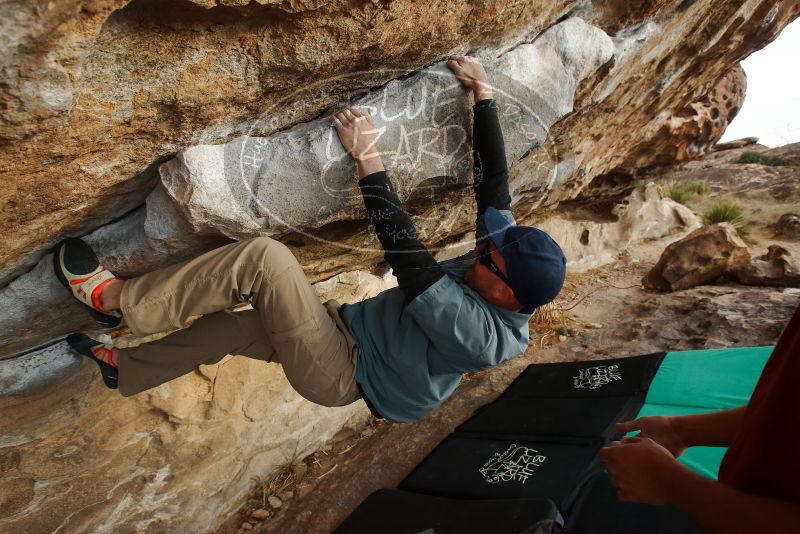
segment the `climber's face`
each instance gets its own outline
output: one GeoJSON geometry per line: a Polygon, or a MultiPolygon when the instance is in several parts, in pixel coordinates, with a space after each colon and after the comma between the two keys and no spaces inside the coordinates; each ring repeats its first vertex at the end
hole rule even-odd
{"type": "Polygon", "coordinates": [[[488,301],[498,306],[516,311],[522,307],[515,297],[513,291],[504,279],[507,275],[505,260],[490,239],[488,242],[477,246],[475,250],[479,257],[470,270],[465,273],[464,278],[467,285],[488,301]],[[488,251],[483,250],[488,246],[488,251]]]}

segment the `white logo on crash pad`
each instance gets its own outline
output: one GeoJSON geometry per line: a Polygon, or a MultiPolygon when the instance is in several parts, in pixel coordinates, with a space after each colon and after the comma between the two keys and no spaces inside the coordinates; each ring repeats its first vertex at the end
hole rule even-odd
{"type": "Polygon", "coordinates": [[[579,370],[579,374],[573,378],[574,386],[575,389],[597,389],[613,381],[623,380],[618,365],[601,365],[579,370]]]}
{"type": "Polygon", "coordinates": [[[546,460],[546,456],[542,455],[535,449],[513,444],[504,452],[494,454],[479,470],[487,482],[493,484],[501,482],[518,482],[524,484],[527,479],[534,474],[534,469],[540,466],[546,460]]]}

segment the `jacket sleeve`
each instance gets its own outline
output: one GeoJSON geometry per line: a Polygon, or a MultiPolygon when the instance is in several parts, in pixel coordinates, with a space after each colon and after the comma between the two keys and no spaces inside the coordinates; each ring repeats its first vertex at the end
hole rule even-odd
{"type": "Polygon", "coordinates": [[[473,187],[477,204],[477,213],[479,218],[489,206],[493,207],[499,210],[511,210],[511,202],[508,183],[508,171],[503,136],[498,117],[496,104],[493,99],[486,99],[478,102],[473,106],[474,117],[473,132],[473,187]]]}
{"type": "Polygon", "coordinates": [[[397,196],[385,170],[367,176],[358,181],[370,223],[373,225],[384,250],[384,257],[392,268],[408,304],[446,274],[418,238],[413,222],[397,196]]]}
{"type": "Polygon", "coordinates": [[[461,373],[482,370],[493,366],[507,359],[509,350],[519,355],[526,347],[502,335],[506,328],[478,301],[479,297],[463,287],[451,277],[445,277],[438,281],[406,308],[441,356],[443,361],[435,363],[442,372],[457,372],[461,373]]]}

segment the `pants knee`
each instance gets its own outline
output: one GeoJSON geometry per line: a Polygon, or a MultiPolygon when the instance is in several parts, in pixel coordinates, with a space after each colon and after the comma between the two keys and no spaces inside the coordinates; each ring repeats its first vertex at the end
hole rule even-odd
{"type": "Polygon", "coordinates": [[[266,267],[271,268],[278,267],[281,271],[283,267],[293,265],[299,265],[296,259],[290,250],[282,243],[269,237],[263,236],[250,239],[247,243],[246,255],[256,260],[266,267]]]}
{"type": "Polygon", "coordinates": [[[277,244],[281,244],[279,242],[269,237],[263,236],[252,238],[246,241],[247,246],[247,250],[249,254],[263,255],[277,244]]]}

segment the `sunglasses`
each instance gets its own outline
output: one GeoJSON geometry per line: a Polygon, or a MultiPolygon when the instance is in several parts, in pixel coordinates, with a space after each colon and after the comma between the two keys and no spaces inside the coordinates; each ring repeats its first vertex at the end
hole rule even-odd
{"type": "Polygon", "coordinates": [[[492,259],[490,254],[491,252],[489,243],[483,247],[479,253],[479,261],[485,266],[499,278],[507,285],[511,287],[510,281],[506,277],[492,259]]]}

